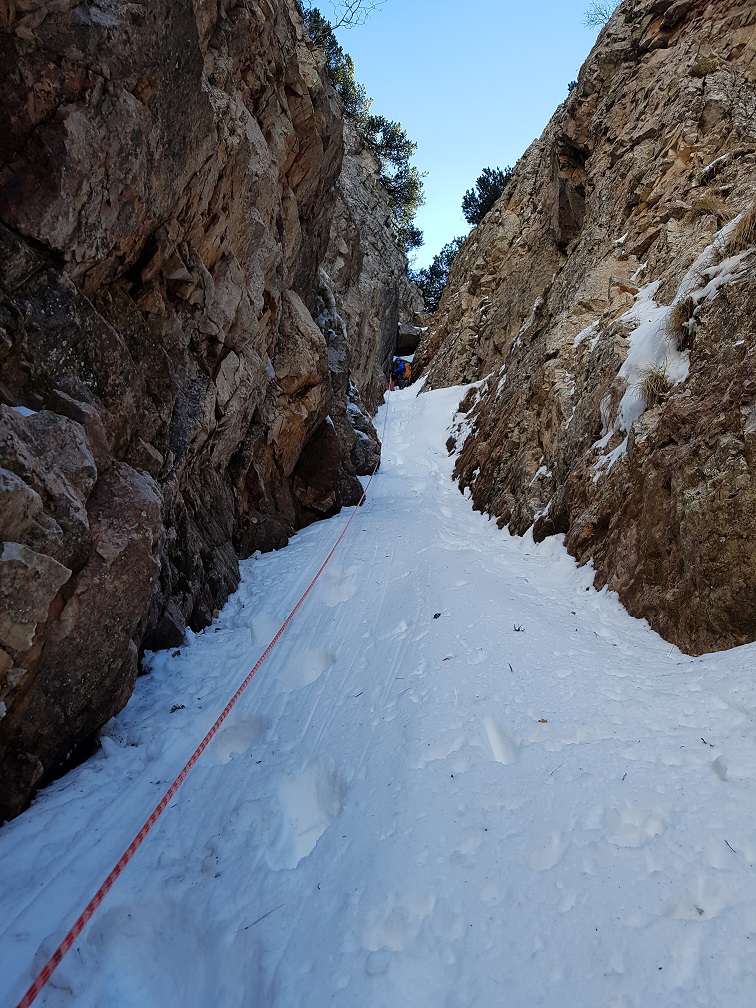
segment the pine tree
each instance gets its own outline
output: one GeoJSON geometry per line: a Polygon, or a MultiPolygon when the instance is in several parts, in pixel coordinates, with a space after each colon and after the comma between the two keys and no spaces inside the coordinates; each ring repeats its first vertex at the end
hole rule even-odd
{"type": "Polygon", "coordinates": [[[356,81],[353,61],[350,55],[344,52],[337,40],[331,25],[322,15],[317,8],[310,8],[302,11],[302,16],[305,27],[314,45],[321,49],[325,57],[327,74],[342,99],[344,115],[350,118],[358,120],[367,116],[370,104],[366,96],[365,89],[356,81]]]}
{"type": "Polygon", "coordinates": [[[364,142],[380,159],[388,161],[397,169],[407,163],[417,147],[416,143],[409,140],[401,124],[378,115],[367,115],[362,125],[362,134],[364,142]]]}
{"type": "Polygon", "coordinates": [[[512,174],[512,169],[507,166],[504,170],[500,169],[485,168],[477,180],[474,189],[467,190],[463,199],[462,206],[463,214],[468,223],[475,225],[479,224],[487,213],[491,209],[502,194],[512,174]]]}
{"type": "MultiPolygon", "coordinates": [[[[406,253],[423,244],[423,234],[414,226],[413,218],[423,201],[423,175],[409,161],[418,145],[408,138],[401,124],[381,116],[370,114],[370,102],[363,87],[355,80],[353,60],[338,43],[332,26],[317,8],[298,3],[305,27],[314,45],[321,49],[325,57],[326,71],[342,100],[344,115],[355,121],[358,133],[366,147],[374,153],[380,164],[379,180],[388,197],[391,214],[390,219],[398,246],[406,253]]],[[[355,15],[361,10],[373,9],[376,5],[364,4],[357,0],[347,0],[342,6],[355,15]]]]}
{"type": "Polygon", "coordinates": [[[420,289],[423,295],[426,311],[433,312],[437,310],[443,291],[447,282],[450,269],[457,255],[465,240],[465,236],[460,236],[444,246],[439,254],[435,255],[429,267],[410,275],[412,280],[420,289]]]}

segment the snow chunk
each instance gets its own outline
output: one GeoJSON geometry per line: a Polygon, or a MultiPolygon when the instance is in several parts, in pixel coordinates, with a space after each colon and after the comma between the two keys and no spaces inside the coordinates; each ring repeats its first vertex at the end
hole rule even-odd
{"type": "Polygon", "coordinates": [[[551,470],[547,466],[542,464],[535,473],[530,481],[529,486],[531,486],[536,482],[542,477],[552,478],[553,474],[551,470]]]}
{"type": "Polygon", "coordinates": [[[639,279],[642,274],[646,271],[648,264],[647,262],[643,262],[638,268],[631,278],[632,282],[634,282],[639,279]]]}
{"type": "Polygon", "coordinates": [[[690,365],[689,353],[677,350],[675,343],[668,334],[668,319],[670,308],[656,304],[654,296],[660,285],[660,281],[648,285],[639,292],[636,304],[631,311],[622,316],[621,320],[629,322],[639,320],[639,324],[630,334],[630,345],[627,358],[618,372],[618,377],[626,381],[627,389],[620,403],[614,429],[629,432],[633,424],[647,407],[642,387],[645,375],[652,370],[659,370],[667,373],[671,385],[678,385],[688,377],[690,365]]]}
{"type": "Polygon", "coordinates": [[[595,320],[590,325],[586,327],[575,336],[573,343],[573,348],[578,346],[587,339],[591,338],[591,351],[595,345],[595,338],[598,337],[600,324],[599,320],[595,320]]]}
{"type": "MultiPolygon", "coordinates": [[[[625,381],[626,387],[614,418],[610,416],[611,396],[606,396],[601,404],[603,428],[602,437],[593,447],[605,450],[614,433],[621,432],[629,433],[634,423],[647,408],[643,387],[646,376],[653,371],[664,372],[673,388],[687,379],[690,368],[689,352],[678,350],[675,340],[669,334],[669,318],[676,306],[684,299],[690,297],[696,307],[715,297],[722,285],[740,278],[739,267],[747,253],[743,252],[715,262],[725,246],[727,238],[737,225],[740,216],[723,227],[686,271],[671,306],[658,305],[654,299],[661,282],[656,281],[645,286],[637,293],[635,306],[620,317],[619,321],[634,326],[629,335],[628,354],[616,377],[625,381]]],[[[600,457],[594,465],[594,480],[601,474],[609,471],[626,450],[628,441],[627,437],[608,455],[600,457]]],[[[586,335],[591,327],[583,331],[586,335]]]]}

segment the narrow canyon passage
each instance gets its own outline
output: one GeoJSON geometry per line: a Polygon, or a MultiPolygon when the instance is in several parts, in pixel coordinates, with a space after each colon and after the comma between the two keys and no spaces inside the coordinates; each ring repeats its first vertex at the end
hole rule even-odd
{"type": "MultiPolygon", "coordinates": [[[[751,1008],[756,980],[756,786],[756,694],[752,671],[756,645],[698,659],[685,656],[623,610],[614,596],[593,591],[590,568],[578,569],[557,540],[514,539],[472,508],[450,479],[453,462],[444,448],[460,389],[417,395],[417,386],[389,395],[382,466],[344,541],[287,632],[39,999],[39,1005],[84,1008],[238,1008],[357,1008],[490,1008],[494,1006],[581,1008],[751,1008]]],[[[0,872],[2,1005],[14,1005],[299,598],[350,515],[346,513],[298,533],[286,549],[245,561],[242,584],[213,625],[177,650],[155,654],[128,707],[104,729],[101,751],[40,795],[30,809],[0,831],[0,872]]]]}

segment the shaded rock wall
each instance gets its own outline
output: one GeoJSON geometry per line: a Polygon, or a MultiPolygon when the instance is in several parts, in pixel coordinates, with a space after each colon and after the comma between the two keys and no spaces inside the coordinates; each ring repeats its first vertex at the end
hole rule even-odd
{"type": "Polygon", "coordinates": [[[371,418],[383,398],[401,323],[413,319],[422,302],[419,293],[409,279],[406,254],[399,248],[391,222],[391,208],[386,189],[381,185],[379,161],[364,147],[352,119],[343,120],[345,146],[341,172],[334,190],[335,201],[329,231],[328,244],[319,279],[314,316],[327,342],[329,367],[333,393],[341,408],[331,411],[339,441],[348,449],[346,465],[359,475],[371,474],[380,457],[380,448],[371,418]]]}
{"type": "MultiPolygon", "coordinates": [[[[376,455],[377,439],[359,398],[377,402],[386,347],[366,322],[353,348],[346,333],[338,362],[315,318],[320,267],[328,251],[344,152],[340,104],[306,42],[291,0],[129,3],[25,0],[10,6],[0,43],[0,289],[0,623],[0,819],[17,811],[78,744],[124,704],[134,685],[139,650],[179,643],[186,625],[201,629],[238,582],[238,556],[283,545],[295,529],[357,500],[362,490],[354,474],[376,455]],[[359,363],[350,386],[350,356],[356,349],[359,363]]],[[[365,271],[357,268],[334,296],[346,296],[365,271]]]]}
{"type": "Polygon", "coordinates": [[[404,328],[412,324],[416,313],[422,310],[422,296],[408,279],[406,255],[398,249],[390,224],[391,209],[385,189],[380,185],[378,160],[362,144],[354,127],[347,121],[345,132],[345,151],[343,168],[336,190],[336,206],[330,229],[329,247],[324,265],[326,285],[333,285],[339,294],[340,312],[349,334],[351,376],[370,412],[374,412],[382,399],[386,385],[385,380],[397,342],[401,322],[404,328]]]}
{"type": "Polygon", "coordinates": [[[465,405],[472,431],[460,448],[456,477],[471,490],[474,503],[519,535],[532,526],[536,537],[565,532],[567,546],[581,562],[594,561],[597,585],[609,584],[633,614],[645,617],[666,637],[693,654],[756,640],[756,546],[753,505],[756,487],[753,407],[756,342],[756,252],[742,225],[732,225],[756,203],[756,7],[748,0],[624,0],[579,75],[578,86],[520,161],[501,200],[472,233],[455,262],[438,313],[416,357],[415,372],[424,371],[431,387],[486,379],[465,405]]]}

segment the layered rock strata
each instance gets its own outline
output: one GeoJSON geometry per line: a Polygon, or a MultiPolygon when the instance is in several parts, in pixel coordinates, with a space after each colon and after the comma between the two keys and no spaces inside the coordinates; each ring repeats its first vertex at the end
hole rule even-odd
{"type": "Polygon", "coordinates": [[[570,96],[520,161],[501,200],[472,233],[455,262],[437,316],[415,360],[431,387],[481,381],[465,402],[467,438],[459,430],[456,475],[478,508],[493,514],[515,534],[565,534],[567,546],[580,562],[594,562],[597,586],[610,585],[633,615],[646,617],[664,636],[693,654],[756,640],[756,211],[756,7],[748,0],[624,0],[602,33],[570,96]]]}
{"type": "MultiPolygon", "coordinates": [[[[239,580],[237,556],[282,546],[294,530],[360,498],[358,473],[375,464],[379,447],[362,399],[374,406],[381,392],[381,365],[396,326],[390,281],[374,296],[381,305],[378,329],[369,317],[353,340],[317,325],[319,277],[331,240],[344,148],[340,102],[325,80],[322,63],[304,39],[296,7],[290,0],[207,4],[162,0],[152,4],[23,1],[9,7],[2,36],[0,164],[0,537],[0,819],[15,813],[81,742],[122,706],[134,686],[140,649],[176,645],[187,624],[202,629],[239,580]]],[[[346,298],[374,267],[369,251],[332,296],[346,298]]]]}

